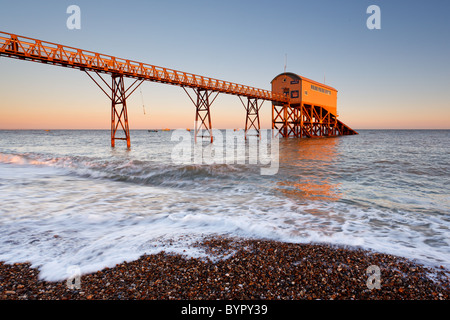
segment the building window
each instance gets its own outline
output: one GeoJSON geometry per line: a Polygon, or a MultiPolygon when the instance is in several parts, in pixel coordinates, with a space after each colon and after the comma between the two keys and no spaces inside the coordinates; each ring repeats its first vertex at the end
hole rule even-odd
{"type": "Polygon", "coordinates": [[[305,92],[305,95],[308,95],[308,91],[305,90],[304,94],[305,92]]]}
{"type": "Polygon", "coordinates": [[[325,89],[314,85],[311,85],[311,89],[325,94],[330,95],[331,95],[331,91],[325,89]]]}
{"type": "Polygon", "coordinates": [[[298,98],[299,96],[299,91],[297,90],[295,90],[291,92],[291,98],[298,98]]]}

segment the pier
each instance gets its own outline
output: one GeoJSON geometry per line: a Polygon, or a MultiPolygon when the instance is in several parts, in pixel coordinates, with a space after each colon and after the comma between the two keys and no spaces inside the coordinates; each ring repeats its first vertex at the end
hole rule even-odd
{"type": "Polygon", "coordinates": [[[313,83],[318,94],[331,95],[334,91],[326,89],[327,86],[291,73],[284,73],[276,77],[272,82],[272,90],[264,90],[244,85],[130,60],[99,53],[4,32],[0,32],[0,56],[76,69],[85,72],[111,101],[111,146],[115,147],[115,140],[125,140],[129,149],[131,145],[126,100],[145,81],[158,82],[182,87],[195,107],[195,139],[201,129],[207,133],[209,139],[213,143],[211,107],[219,93],[237,95],[246,110],[245,134],[254,129],[259,136],[260,128],[259,111],[264,101],[270,101],[272,105],[272,129],[278,131],[282,137],[319,137],[356,134],[358,133],[337,119],[336,108],[327,104],[325,99],[318,98],[313,101],[306,99],[315,95],[313,86],[307,95],[303,87],[299,90],[292,90],[291,86],[313,83]],[[274,80],[290,78],[287,86],[274,86],[274,80]],[[131,85],[125,86],[124,78],[134,79],[131,85]]]}

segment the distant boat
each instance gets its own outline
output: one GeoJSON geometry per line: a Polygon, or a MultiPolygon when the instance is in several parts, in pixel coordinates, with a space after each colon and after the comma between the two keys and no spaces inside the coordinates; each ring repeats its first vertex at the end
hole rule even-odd
{"type": "Polygon", "coordinates": [[[148,132],[158,132],[158,130],[148,130],[148,132]]]}
{"type": "Polygon", "coordinates": [[[191,131],[191,129],[189,128],[185,129],[188,131],[191,131]]]}

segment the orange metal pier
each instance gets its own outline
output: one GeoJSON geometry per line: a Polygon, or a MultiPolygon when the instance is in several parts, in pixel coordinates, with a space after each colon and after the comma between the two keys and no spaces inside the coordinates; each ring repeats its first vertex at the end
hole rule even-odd
{"type": "Polygon", "coordinates": [[[299,127],[300,125],[314,127],[316,122],[323,123],[324,118],[330,130],[308,130],[317,134],[306,134],[301,136],[320,136],[346,134],[357,134],[330,114],[322,117],[310,112],[311,116],[307,115],[308,110],[296,104],[290,104],[291,97],[282,92],[279,93],[207,77],[111,56],[94,52],[30,38],[0,31],[0,56],[78,69],[87,73],[90,78],[95,82],[111,101],[111,146],[115,147],[115,140],[126,140],[128,149],[130,145],[130,139],[126,101],[129,96],[146,80],[180,86],[184,89],[196,108],[196,120],[195,137],[199,131],[205,128],[213,142],[210,108],[219,93],[238,95],[247,112],[245,130],[255,129],[258,134],[260,129],[259,118],[259,112],[262,102],[271,100],[273,110],[272,127],[280,132],[283,137],[298,136],[297,132],[307,132],[299,127]],[[125,87],[124,78],[131,78],[136,79],[129,87],[125,87]],[[102,84],[106,85],[106,89],[99,84],[89,72],[95,73],[100,79],[102,84]],[[109,74],[113,80],[110,85],[100,74],[109,74]],[[185,88],[192,88],[195,94],[194,99],[185,88]],[[124,137],[118,137],[117,131],[123,131],[124,137]],[[243,101],[241,97],[247,97],[247,104],[243,101]]]}

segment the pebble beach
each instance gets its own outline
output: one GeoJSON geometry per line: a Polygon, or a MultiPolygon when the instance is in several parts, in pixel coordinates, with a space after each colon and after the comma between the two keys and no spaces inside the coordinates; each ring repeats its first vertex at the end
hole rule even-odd
{"type": "Polygon", "coordinates": [[[213,237],[195,245],[202,246],[213,258],[191,258],[178,254],[170,254],[163,252],[151,255],[143,255],[139,259],[118,264],[116,266],[80,276],[80,288],[68,288],[67,281],[52,282],[39,280],[39,270],[31,267],[30,263],[0,264],[0,299],[5,300],[183,300],[225,300],[229,299],[248,300],[310,300],[314,299],[339,300],[448,300],[450,296],[450,272],[443,267],[430,268],[404,258],[361,249],[322,244],[296,244],[265,240],[252,240],[239,238],[213,237]],[[369,277],[374,276],[366,272],[371,265],[379,267],[378,288],[368,285],[369,277]]]}

